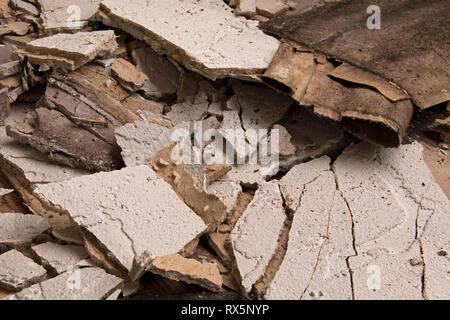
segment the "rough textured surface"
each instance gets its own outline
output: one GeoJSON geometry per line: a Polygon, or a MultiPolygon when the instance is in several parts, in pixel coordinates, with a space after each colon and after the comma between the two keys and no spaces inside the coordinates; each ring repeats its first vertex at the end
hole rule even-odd
{"type": "Polygon", "coordinates": [[[32,250],[36,256],[38,256],[43,266],[50,268],[55,271],[59,274],[65,272],[70,268],[74,266],[79,262],[89,257],[89,256],[85,248],[81,246],[67,245],[60,245],[52,242],[48,242],[32,247],[32,250]]]}
{"type": "Polygon", "coordinates": [[[168,255],[170,256],[158,257],[152,261],[148,270],[152,272],[169,278],[173,280],[182,281],[193,284],[197,284],[213,291],[220,291],[222,286],[222,279],[217,264],[211,263],[205,263],[203,264],[193,259],[187,259],[178,254],[168,255]]]}
{"type": "Polygon", "coordinates": [[[286,217],[284,211],[282,198],[277,184],[271,183],[262,183],[259,187],[254,198],[238,221],[231,234],[233,250],[238,270],[242,280],[242,285],[248,293],[252,289],[252,285],[263,275],[268,264],[274,253],[280,232],[286,217]]]}
{"type": "Polygon", "coordinates": [[[146,40],[158,53],[172,56],[179,62],[190,69],[197,70],[211,77],[223,77],[228,74],[233,73],[240,74],[259,73],[268,66],[279,44],[277,40],[264,34],[257,28],[258,22],[254,21],[248,21],[244,18],[235,16],[229,7],[220,0],[185,1],[181,3],[176,0],[159,0],[149,3],[145,0],[132,0],[125,3],[119,0],[106,0],[101,2],[101,10],[104,15],[103,22],[108,25],[117,26],[138,38],[146,40]],[[188,32],[195,35],[195,42],[184,35],[188,32]],[[214,15],[214,19],[208,18],[214,15]]]}
{"type": "Polygon", "coordinates": [[[47,272],[43,267],[37,264],[16,250],[10,250],[0,256],[0,286],[4,289],[18,291],[35,283],[42,281],[45,277],[47,272]]]}
{"type": "Polygon", "coordinates": [[[111,42],[115,42],[115,38],[114,31],[110,30],[104,31],[82,32],[74,34],[59,34],[35,40],[27,43],[26,48],[31,52],[42,54],[52,54],[58,56],[66,57],[70,59],[75,59],[92,60],[106,48],[111,42]]]}
{"type": "Polygon", "coordinates": [[[119,285],[123,282],[123,280],[107,273],[103,270],[99,268],[85,268],[76,270],[71,273],[67,272],[54,278],[45,281],[37,285],[35,285],[23,290],[12,297],[8,297],[9,300],[99,300],[104,299],[114,292],[119,285]],[[76,278],[77,272],[79,272],[79,282],[76,278]]]}
{"type": "Polygon", "coordinates": [[[319,177],[322,172],[329,171],[331,159],[325,156],[318,159],[302,164],[300,164],[292,168],[280,181],[280,189],[288,207],[292,212],[296,212],[300,204],[301,198],[304,191],[305,185],[309,184],[319,177]]]}
{"type": "Polygon", "coordinates": [[[189,242],[205,230],[206,226],[184,203],[180,201],[174,191],[147,166],[139,166],[109,173],[101,173],[71,180],[62,183],[43,185],[36,188],[36,193],[40,194],[53,204],[59,206],[70,215],[76,223],[85,228],[109,250],[120,265],[129,271],[132,267],[134,260],[147,251],[153,258],[178,252],[189,242]]]}
{"type": "Polygon", "coordinates": [[[294,218],[289,235],[287,252],[275,277],[268,289],[266,299],[310,299],[314,298],[333,299],[352,299],[352,287],[350,273],[346,263],[346,258],[353,254],[351,229],[352,225],[351,217],[344,200],[336,188],[334,175],[329,169],[321,173],[320,160],[316,160],[317,165],[310,178],[299,176],[299,184],[304,186],[303,191],[299,194],[300,204],[294,214],[294,218]]]}
{"type": "Polygon", "coordinates": [[[75,30],[79,29],[85,26],[90,18],[95,14],[98,9],[100,0],[78,0],[75,2],[72,0],[38,0],[41,7],[41,17],[43,21],[43,26],[46,31],[52,31],[75,30]],[[76,9],[70,10],[68,8],[74,5],[78,6],[80,9],[80,20],[76,20],[72,13],[76,13],[76,9]],[[68,21],[72,22],[69,25],[68,21]]]}
{"type": "Polygon", "coordinates": [[[447,225],[450,203],[432,176],[423,159],[423,148],[418,142],[400,147],[398,150],[375,148],[367,144],[360,144],[347,150],[335,163],[337,180],[352,213],[354,222],[355,246],[359,256],[350,259],[351,268],[355,271],[355,298],[386,299],[427,297],[431,299],[448,299],[449,288],[448,273],[450,266],[447,258],[439,252],[449,252],[450,234],[447,225]],[[366,286],[365,267],[371,261],[381,269],[382,284],[380,290],[369,291],[366,286]],[[425,283],[420,280],[423,274],[425,283]]]}
{"type": "Polygon", "coordinates": [[[34,238],[49,229],[50,225],[42,218],[38,216],[15,213],[4,213],[0,215],[0,244],[13,245],[18,245],[29,242],[34,238]]]}

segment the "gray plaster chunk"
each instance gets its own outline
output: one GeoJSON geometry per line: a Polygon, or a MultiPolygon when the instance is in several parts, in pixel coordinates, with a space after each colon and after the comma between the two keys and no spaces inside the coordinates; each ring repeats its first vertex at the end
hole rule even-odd
{"type": "MultiPolygon", "coordinates": [[[[350,257],[349,263],[353,273],[353,277],[355,296],[355,300],[422,300],[422,281],[423,265],[421,261],[419,242],[414,242],[409,250],[395,254],[391,253],[385,249],[381,248],[377,248],[366,252],[361,252],[356,256],[350,257]]],[[[441,285],[446,285],[441,282],[441,285]]]]}
{"type": "Polygon", "coordinates": [[[7,290],[17,291],[41,281],[45,278],[47,272],[43,267],[37,264],[31,259],[26,257],[18,251],[14,250],[10,250],[0,256],[0,287],[7,290]]]}
{"type": "Polygon", "coordinates": [[[14,296],[8,298],[11,300],[100,300],[105,299],[113,293],[123,283],[122,279],[107,273],[101,268],[92,268],[74,269],[69,272],[64,273],[56,277],[32,286],[19,292],[14,296]]]}
{"type": "Polygon", "coordinates": [[[158,151],[168,146],[172,143],[171,138],[172,128],[156,123],[141,121],[137,121],[118,128],[115,132],[116,139],[118,144],[122,150],[122,157],[126,166],[130,167],[135,166],[149,164],[158,151]]]}
{"type": "Polygon", "coordinates": [[[279,236],[286,217],[284,211],[282,198],[277,184],[273,183],[261,183],[256,193],[254,198],[241,216],[231,234],[231,238],[234,255],[235,255],[237,268],[242,280],[242,285],[248,293],[259,278],[263,276],[270,260],[275,252],[279,236]]]}
{"type": "Polygon", "coordinates": [[[257,21],[249,21],[242,17],[236,17],[231,9],[220,0],[190,0],[181,2],[177,0],[157,0],[149,2],[145,0],[132,0],[125,3],[120,0],[103,0],[101,6],[101,11],[108,16],[103,19],[104,23],[116,26],[143,40],[144,36],[156,51],[161,54],[167,54],[190,69],[204,74],[212,78],[229,76],[231,74],[246,73],[260,73],[268,67],[279,45],[279,41],[272,37],[264,34],[259,30],[257,21]],[[138,30],[133,26],[139,26],[138,30]],[[187,38],[186,34],[192,35],[187,38]]]}
{"type": "Polygon", "coordinates": [[[28,2],[21,0],[11,0],[10,2],[13,4],[14,8],[18,9],[24,12],[35,16],[39,16],[39,10],[32,4],[28,2]]]}
{"type": "Polygon", "coordinates": [[[50,54],[52,55],[66,57],[70,59],[90,61],[104,53],[105,48],[109,51],[113,50],[117,47],[117,43],[115,41],[115,35],[113,30],[102,31],[82,32],[70,34],[61,33],[47,37],[37,39],[27,43],[26,47],[27,51],[34,52],[41,54],[50,54]]]}
{"type": "MultiPolygon", "coordinates": [[[[449,297],[450,285],[447,278],[450,267],[448,260],[438,255],[441,250],[448,252],[450,243],[450,231],[446,227],[450,210],[450,203],[434,179],[423,159],[423,148],[418,142],[404,145],[397,149],[383,149],[364,143],[349,147],[336,161],[335,170],[340,189],[349,205],[355,225],[355,245],[359,255],[364,256],[371,252],[377,252],[377,259],[379,267],[398,268],[399,273],[410,274],[412,277],[401,277],[391,286],[383,286],[372,298],[392,297],[400,295],[396,298],[423,296],[422,289],[416,285],[423,273],[425,278],[425,292],[428,297],[444,299],[449,297]],[[423,258],[421,262],[425,267],[421,269],[422,272],[414,277],[408,261],[414,253],[411,253],[418,240],[423,252],[423,258]],[[397,264],[392,267],[392,260],[397,264]]],[[[355,296],[365,296],[367,293],[362,285],[355,284],[355,296]]],[[[351,269],[359,269],[364,261],[356,258],[351,263],[351,269]]]]}
{"type": "Polygon", "coordinates": [[[207,186],[206,191],[210,194],[217,196],[227,208],[228,212],[235,207],[237,199],[242,190],[242,188],[239,183],[232,181],[222,181],[218,180],[207,186]]]}
{"type": "Polygon", "coordinates": [[[46,31],[67,31],[79,29],[87,25],[88,20],[94,16],[98,9],[100,0],[79,0],[75,1],[71,0],[38,0],[41,7],[41,17],[43,21],[43,26],[46,31]],[[77,14],[80,14],[78,19],[77,14]]]}
{"type": "Polygon", "coordinates": [[[293,167],[279,182],[281,191],[288,207],[294,212],[299,208],[300,198],[306,185],[312,182],[319,177],[321,173],[330,170],[330,165],[331,159],[326,156],[322,157],[293,167]]]}
{"type": "Polygon", "coordinates": [[[112,255],[119,264],[127,270],[131,270],[134,260],[147,252],[152,258],[156,257],[176,253],[205,230],[206,226],[198,216],[180,200],[170,186],[163,180],[150,168],[146,166],[138,166],[107,173],[101,173],[74,179],[60,183],[54,183],[40,186],[36,189],[36,193],[41,195],[54,205],[58,206],[70,215],[73,221],[91,233],[112,255]]]}
{"type": "Polygon", "coordinates": [[[18,104],[13,107],[9,118],[5,120],[5,125],[0,127],[0,156],[5,160],[23,172],[26,180],[30,183],[42,183],[57,182],[84,175],[89,174],[86,170],[75,169],[49,162],[47,156],[41,153],[29,146],[21,144],[6,135],[5,126],[18,124],[22,122],[27,112],[31,110],[27,105],[18,104]]]}
{"type": "Polygon", "coordinates": [[[265,129],[269,130],[276,123],[282,120],[285,115],[288,111],[293,102],[291,98],[280,94],[276,92],[271,88],[237,84],[233,86],[239,103],[242,109],[242,125],[245,130],[254,129],[265,129]]]}
{"type": "Polygon", "coordinates": [[[5,245],[19,245],[30,242],[32,240],[37,236],[50,229],[50,226],[46,220],[39,216],[29,214],[11,213],[2,213],[0,216],[0,244],[5,245]]]}
{"type": "Polygon", "coordinates": [[[187,102],[176,104],[171,107],[171,111],[167,113],[167,117],[171,120],[174,125],[177,125],[183,122],[193,121],[197,121],[201,120],[207,114],[209,103],[205,100],[206,101],[198,100],[192,102],[187,102]]]}
{"type": "Polygon", "coordinates": [[[61,245],[50,242],[46,243],[40,244],[33,247],[32,246],[32,250],[36,256],[38,256],[44,266],[48,267],[60,274],[68,270],[84,259],[90,257],[86,250],[83,246],[67,245],[61,245]]]}
{"type": "Polygon", "coordinates": [[[147,75],[148,79],[144,84],[142,89],[146,97],[149,98],[160,99],[169,97],[176,94],[180,87],[181,79],[181,74],[175,65],[165,58],[157,54],[154,50],[149,47],[135,49],[132,54],[133,58],[136,63],[136,69],[141,72],[147,75]]]}
{"type": "Polygon", "coordinates": [[[292,300],[318,298],[329,299],[352,299],[351,277],[346,262],[346,258],[354,253],[352,246],[352,225],[351,216],[341,195],[336,188],[334,174],[329,170],[320,175],[317,179],[306,185],[301,198],[301,204],[295,212],[291,229],[289,233],[289,238],[285,257],[267,291],[266,299],[287,299],[292,300]]]}

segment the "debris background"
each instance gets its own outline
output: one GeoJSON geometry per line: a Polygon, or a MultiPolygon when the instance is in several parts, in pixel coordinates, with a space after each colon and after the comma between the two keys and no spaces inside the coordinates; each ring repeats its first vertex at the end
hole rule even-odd
{"type": "MultiPolygon", "coordinates": [[[[262,0],[0,0],[0,299],[23,300],[210,299],[450,299],[450,187],[449,138],[450,96],[449,57],[450,3],[446,1],[378,1],[382,11],[383,29],[374,31],[366,28],[368,1],[262,0]],[[234,148],[225,131],[267,129],[269,142],[274,129],[279,130],[279,171],[265,176],[262,164],[175,164],[170,159],[175,146],[170,137],[174,129],[186,129],[195,140],[193,121],[201,121],[204,130],[217,129],[226,148],[234,148]],[[380,270],[379,278],[371,279],[370,270],[380,270]]],[[[220,152],[211,141],[203,141],[202,151],[220,152]]]]}

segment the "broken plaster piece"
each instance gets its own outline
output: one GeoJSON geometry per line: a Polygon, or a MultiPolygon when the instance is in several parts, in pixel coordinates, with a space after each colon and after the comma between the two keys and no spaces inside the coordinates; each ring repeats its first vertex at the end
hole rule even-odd
{"type": "Polygon", "coordinates": [[[111,253],[111,259],[118,263],[122,269],[130,271],[136,258],[148,252],[152,258],[176,253],[206,229],[205,224],[179,199],[175,193],[153,170],[146,166],[138,166],[108,173],[100,173],[55,184],[41,185],[36,188],[36,193],[47,199],[49,203],[59,207],[70,215],[74,222],[86,229],[111,253]]]}
{"type": "Polygon", "coordinates": [[[65,59],[69,63],[66,68],[72,71],[92,60],[98,57],[102,57],[115,50],[117,46],[114,31],[109,30],[105,31],[80,32],[75,34],[65,34],[61,33],[51,36],[34,40],[26,44],[23,54],[29,56],[32,63],[41,64],[43,60],[48,64],[50,60],[56,63],[65,59]],[[33,58],[36,59],[34,63],[33,58]]]}
{"type": "Polygon", "coordinates": [[[11,250],[0,255],[0,287],[7,290],[17,291],[41,281],[45,278],[47,271],[41,266],[37,264],[31,259],[25,256],[17,250],[11,250]]]}
{"type": "Polygon", "coordinates": [[[173,280],[181,281],[192,284],[196,284],[206,288],[212,291],[221,291],[222,283],[222,279],[217,264],[213,263],[202,263],[196,260],[185,258],[177,254],[155,258],[148,269],[150,272],[158,274],[173,280]]]}
{"type": "Polygon", "coordinates": [[[450,209],[450,202],[434,179],[423,158],[423,148],[417,141],[396,149],[377,148],[367,143],[362,143],[348,148],[336,161],[335,170],[339,188],[344,195],[352,213],[354,222],[355,246],[359,255],[350,258],[350,266],[355,275],[354,286],[356,299],[420,299],[426,297],[430,299],[448,299],[450,290],[448,279],[449,261],[439,252],[449,252],[450,231],[446,228],[450,209]],[[385,275],[381,287],[375,285],[370,291],[366,286],[367,270],[370,266],[374,271],[385,275]],[[422,286],[422,276],[426,280],[422,286]]]}
{"type": "Polygon", "coordinates": [[[75,4],[73,0],[38,0],[41,8],[41,17],[43,21],[43,27],[48,32],[55,32],[77,30],[86,26],[89,19],[94,16],[98,9],[100,0],[77,0],[75,4]],[[79,13],[79,19],[73,14],[78,12],[78,8],[80,8],[79,13]]]}
{"type": "Polygon", "coordinates": [[[89,268],[75,269],[71,272],[67,272],[53,278],[32,286],[19,292],[14,296],[6,298],[9,300],[100,300],[105,299],[113,293],[123,282],[123,280],[107,273],[102,269],[93,267],[89,268]]]}
{"type": "Polygon", "coordinates": [[[225,77],[231,74],[258,74],[267,68],[279,45],[279,41],[259,31],[258,22],[247,20],[243,17],[236,17],[230,8],[223,4],[222,0],[185,1],[181,3],[177,0],[157,0],[149,2],[145,0],[132,0],[125,2],[118,0],[105,0],[101,2],[100,11],[104,24],[120,28],[138,38],[147,41],[158,54],[167,54],[189,69],[196,71],[212,79],[225,77]],[[187,32],[196,36],[195,41],[185,36],[187,32]]]}
{"type": "Polygon", "coordinates": [[[248,294],[251,291],[252,287],[264,273],[267,266],[275,251],[280,232],[286,218],[283,207],[283,202],[278,185],[274,183],[261,183],[256,193],[254,198],[238,221],[231,234],[231,240],[237,268],[242,280],[242,285],[248,294]]]}
{"type": "Polygon", "coordinates": [[[10,245],[17,246],[29,242],[42,233],[48,230],[50,226],[43,218],[35,215],[14,213],[4,213],[0,215],[0,245],[10,245]]]}
{"type": "Polygon", "coordinates": [[[65,272],[78,263],[84,259],[88,258],[89,256],[85,248],[81,246],[67,245],[61,245],[50,242],[45,243],[41,244],[32,247],[32,250],[36,256],[38,256],[41,261],[42,265],[54,271],[59,274],[65,272]]]}
{"type": "MultiPolygon", "coordinates": [[[[352,225],[351,216],[344,200],[336,187],[334,173],[328,169],[311,182],[304,180],[305,186],[301,196],[300,205],[294,214],[285,256],[273,280],[269,285],[265,298],[270,299],[286,299],[290,300],[307,299],[352,299],[352,285],[349,271],[346,262],[346,258],[354,253],[352,246],[352,225]]],[[[314,170],[316,175],[318,170],[314,170]]]]}

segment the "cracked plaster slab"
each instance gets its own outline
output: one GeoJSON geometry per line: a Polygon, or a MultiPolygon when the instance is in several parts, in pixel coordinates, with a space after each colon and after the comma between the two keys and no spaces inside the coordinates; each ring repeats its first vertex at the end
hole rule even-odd
{"type": "Polygon", "coordinates": [[[48,267],[60,274],[68,270],[84,259],[88,258],[89,254],[83,246],[67,245],[61,245],[50,242],[40,244],[33,247],[32,248],[33,253],[38,256],[44,266],[48,267]]]}
{"type": "Polygon", "coordinates": [[[33,284],[44,280],[47,272],[43,267],[37,264],[31,259],[25,256],[17,250],[10,250],[0,256],[0,287],[9,290],[18,291],[33,284]]]}
{"type": "Polygon", "coordinates": [[[279,41],[272,37],[264,34],[258,28],[258,22],[235,16],[232,10],[222,0],[191,0],[181,2],[177,0],[156,0],[149,2],[145,0],[130,0],[125,3],[120,0],[103,0],[100,9],[105,24],[118,27],[140,39],[145,39],[157,53],[170,56],[188,68],[206,75],[211,78],[224,77],[234,73],[251,74],[258,74],[268,67],[279,45],[279,41]],[[186,32],[192,36],[186,37],[186,32]]]}
{"type": "Polygon", "coordinates": [[[231,240],[237,268],[242,280],[242,285],[248,294],[251,290],[253,285],[264,273],[271,258],[275,251],[280,232],[286,218],[283,206],[283,202],[278,185],[274,183],[264,183],[259,185],[254,198],[238,221],[235,227],[231,233],[231,240]]]}
{"type": "Polygon", "coordinates": [[[147,252],[151,258],[172,254],[177,252],[206,229],[206,226],[199,217],[180,200],[172,189],[150,168],[146,166],[138,166],[108,173],[100,173],[63,182],[39,186],[35,191],[55,206],[59,207],[70,215],[73,221],[90,232],[112,254],[112,258],[128,271],[132,269],[134,260],[147,252]]]}
{"type": "Polygon", "coordinates": [[[97,268],[85,268],[81,269],[76,269],[72,272],[66,272],[56,277],[30,287],[21,291],[15,295],[5,298],[8,300],[100,300],[105,299],[113,293],[123,282],[123,280],[107,273],[103,269],[97,268]]]}
{"type": "Polygon", "coordinates": [[[337,180],[352,213],[354,224],[355,246],[359,255],[350,258],[351,270],[357,270],[354,285],[356,298],[384,299],[389,298],[395,299],[412,298],[448,299],[450,290],[448,275],[450,264],[448,257],[442,256],[442,252],[449,252],[450,240],[450,231],[447,227],[449,219],[450,203],[434,179],[423,159],[423,148],[417,141],[396,149],[386,149],[378,148],[366,143],[362,143],[348,148],[338,159],[335,164],[335,169],[337,180]],[[382,286],[377,290],[370,292],[366,285],[367,275],[361,275],[368,270],[363,269],[368,263],[379,267],[382,277],[382,286]],[[425,281],[421,283],[423,273],[425,281]]]}
{"type": "Polygon", "coordinates": [[[36,237],[50,228],[48,222],[41,217],[35,215],[15,213],[2,213],[0,216],[0,245],[19,245],[30,242],[36,237]]]}
{"type": "MultiPolygon", "coordinates": [[[[351,277],[346,262],[346,258],[353,253],[352,247],[351,216],[342,197],[336,189],[334,174],[329,169],[322,172],[323,165],[330,161],[325,158],[316,161],[316,170],[310,175],[301,170],[297,175],[301,188],[295,191],[300,200],[300,204],[294,214],[292,226],[290,230],[287,251],[277,273],[268,288],[265,297],[269,299],[287,299],[291,300],[306,299],[352,299],[351,277]]],[[[307,169],[304,165],[297,167],[296,171],[300,168],[307,169]]]]}

